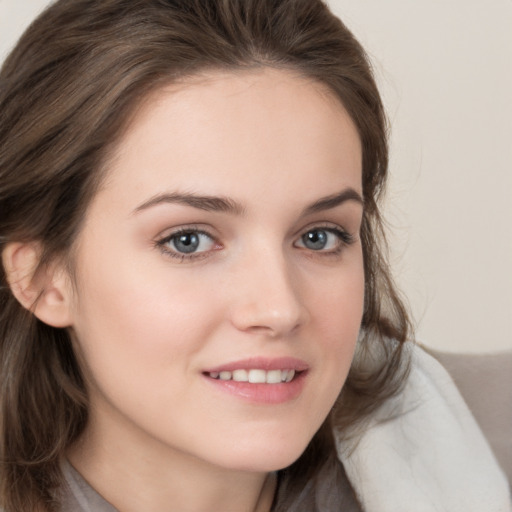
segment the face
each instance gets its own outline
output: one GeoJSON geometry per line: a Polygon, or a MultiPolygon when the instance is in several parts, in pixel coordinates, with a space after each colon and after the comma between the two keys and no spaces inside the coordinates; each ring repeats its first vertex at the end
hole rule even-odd
{"type": "Polygon", "coordinates": [[[343,385],[350,366],[362,316],[364,280],[359,231],[362,217],[361,146],[355,127],[341,104],[323,86],[284,71],[263,70],[239,73],[214,73],[159,90],[142,105],[108,165],[106,180],[90,206],[75,248],[76,277],[71,326],[89,383],[91,403],[90,439],[98,436],[128,439],[139,454],[154,446],[166,457],[189,457],[208,464],[239,471],[270,471],[290,465],[302,452],[330,410],[343,385]]]}

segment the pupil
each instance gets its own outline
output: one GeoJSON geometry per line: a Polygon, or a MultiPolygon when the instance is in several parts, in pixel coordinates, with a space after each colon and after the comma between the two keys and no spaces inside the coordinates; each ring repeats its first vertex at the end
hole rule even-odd
{"type": "Polygon", "coordinates": [[[180,235],[176,238],[174,242],[175,248],[179,251],[183,253],[191,253],[195,251],[199,245],[199,237],[194,233],[185,233],[180,235]]]}
{"type": "Polygon", "coordinates": [[[305,246],[311,249],[315,250],[319,250],[324,248],[327,242],[327,236],[326,231],[316,230],[306,233],[303,237],[303,241],[305,246]]]}

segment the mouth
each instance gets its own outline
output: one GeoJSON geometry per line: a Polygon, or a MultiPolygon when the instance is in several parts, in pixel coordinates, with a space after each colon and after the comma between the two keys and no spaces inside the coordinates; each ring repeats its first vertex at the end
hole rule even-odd
{"type": "Polygon", "coordinates": [[[275,359],[261,358],[252,358],[208,369],[202,372],[203,377],[217,390],[231,395],[250,403],[261,404],[279,404],[292,401],[300,396],[305,385],[310,368],[306,362],[293,358],[284,357],[275,359]]]}
{"type": "Polygon", "coordinates": [[[256,369],[238,369],[231,371],[220,371],[206,372],[204,373],[207,377],[218,380],[225,381],[246,382],[256,384],[273,384],[288,383],[292,381],[300,372],[293,369],[285,369],[267,370],[255,368],[256,369]]]}

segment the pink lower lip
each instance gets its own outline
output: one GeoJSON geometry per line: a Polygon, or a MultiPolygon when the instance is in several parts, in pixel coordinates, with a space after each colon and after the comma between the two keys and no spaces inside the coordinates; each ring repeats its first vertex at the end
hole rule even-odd
{"type": "Polygon", "coordinates": [[[238,397],[249,402],[263,404],[281,404],[296,399],[300,394],[304,386],[307,370],[297,374],[291,382],[274,384],[257,384],[246,382],[241,382],[230,380],[225,381],[218,379],[214,379],[206,375],[202,375],[208,382],[219,390],[238,397]]]}

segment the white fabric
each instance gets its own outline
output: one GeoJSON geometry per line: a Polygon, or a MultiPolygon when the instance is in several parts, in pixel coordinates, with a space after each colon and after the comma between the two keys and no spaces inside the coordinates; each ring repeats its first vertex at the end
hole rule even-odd
{"type": "Polygon", "coordinates": [[[412,370],[403,392],[380,408],[368,427],[362,430],[355,445],[351,442],[338,442],[339,455],[365,512],[510,512],[512,508],[508,483],[470,412],[448,374],[438,362],[416,346],[412,351],[412,370]]]}

